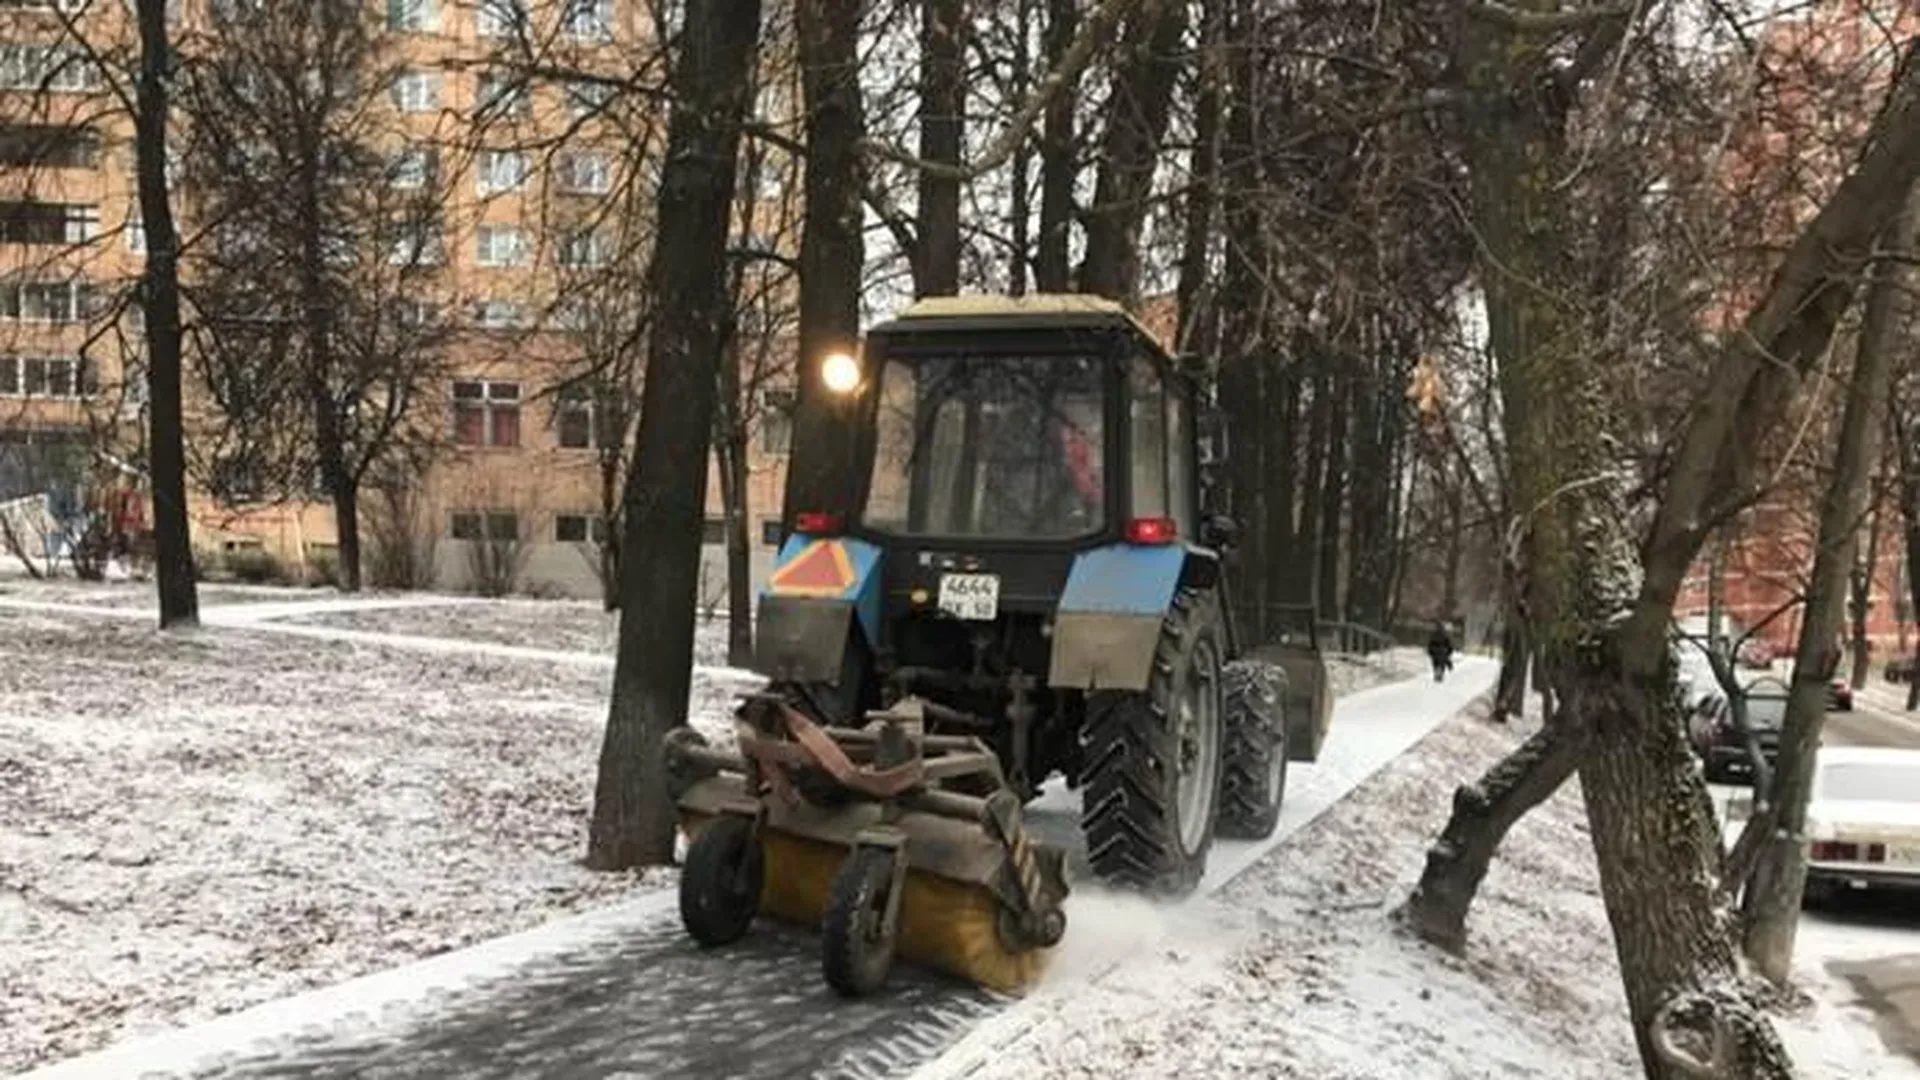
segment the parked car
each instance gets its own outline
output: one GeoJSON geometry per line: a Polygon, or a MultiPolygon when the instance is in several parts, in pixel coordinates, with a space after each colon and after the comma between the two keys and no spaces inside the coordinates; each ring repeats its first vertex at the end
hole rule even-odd
{"type": "MultiPolygon", "coordinates": [[[[1706,779],[1711,783],[1752,785],[1754,766],[1744,739],[1733,721],[1730,703],[1723,696],[1712,702],[1696,724],[1696,731],[1704,731],[1702,755],[1706,779]]],[[[1746,716],[1762,754],[1770,768],[1775,763],[1788,700],[1788,687],[1778,679],[1760,677],[1745,686],[1746,716]]]]}
{"type": "Polygon", "coordinates": [[[1827,901],[1843,890],[1887,887],[1920,888],[1920,750],[1890,747],[1836,746],[1819,749],[1808,811],[1808,872],[1804,898],[1811,905],[1827,901]]]}
{"type": "Polygon", "coordinates": [[[1887,681],[1893,683],[1899,683],[1910,682],[1913,678],[1917,659],[1912,655],[1892,657],[1886,664],[1883,674],[1887,681]]]}

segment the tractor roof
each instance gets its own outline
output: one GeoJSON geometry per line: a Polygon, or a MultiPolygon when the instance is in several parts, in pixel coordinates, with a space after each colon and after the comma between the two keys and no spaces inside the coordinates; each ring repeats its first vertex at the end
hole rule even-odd
{"type": "Polygon", "coordinates": [[[1164,350],[1159,338],[1134,315],[1117,302],[1091,294],[1030,294],[1021,296],[982,294],[922,298],[896,313],[894,319],[873,328],[875,332],[907,333],[935,329],[969,330],[1010,329],[1127,329],[1164,350]]]}

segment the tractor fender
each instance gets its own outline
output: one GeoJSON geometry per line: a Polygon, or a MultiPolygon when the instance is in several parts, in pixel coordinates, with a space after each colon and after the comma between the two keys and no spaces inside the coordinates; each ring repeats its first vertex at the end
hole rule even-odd
{"type": "Polygon", "coordinates": [[[1163,624],[1177,591],[1184,586],[1212,588],[1218,579],[1218,556],[1206,549],[1189,545],[1134,545],[1121,543],[1088,550],[1076,556],[1057,608],[1051,632],[1048,686],[1064,689],[1095,690],[1147,690],[1163,624]]]}
{"type": "Polygon", "coordinates": [[[881,608],[881,549],[856,538],[791,535],[787,538],[759,595],[755,640],[755,669],[764,676],[783,681],[837,683],[842,675],[845,652],[856,627],[870,647],[879,643],[881,608]]]}

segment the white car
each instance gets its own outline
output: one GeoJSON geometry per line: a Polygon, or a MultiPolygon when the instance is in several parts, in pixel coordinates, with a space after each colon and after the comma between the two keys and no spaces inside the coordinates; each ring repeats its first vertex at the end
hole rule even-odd
{"type": "Polygon", "coordinates": [[[1848,889],[1887,886],[1920,888],[1920,750],[1889,747],[1823,746],[1818,752],[1808,814],[1809,849],[1806,900],[1816,904],[1848,889]]]}

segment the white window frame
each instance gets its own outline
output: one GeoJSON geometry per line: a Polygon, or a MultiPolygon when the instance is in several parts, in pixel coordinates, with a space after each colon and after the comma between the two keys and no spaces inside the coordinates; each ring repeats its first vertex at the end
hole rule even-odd
{"type": "Polygon", "coordinates": [[[523,34],[528,24],[528,13],[526,5],[518,0],[479,0],[475,15],[477,35],[484,39],[512,38],[523,34]]]}
{"type": "Polygon", "coordinates": [[[565,194],[607,194],[611,189],[612,160],[609,154],[598,151],[573,150],[563,153],[557,163],[559,187],[565,194]]]}
{"type": "Polygon", "coordinates": [[[441,91],[441,80],[438,72],[419,70],[408,70],[396,74],[390,88],[390,99],[397,110],[404,113],[422,113],[435,111],[440,107],[441,91]]]}
{"type": "Polygon", "coordinates": [[[584,228],[563,233],[555,253],[555,261],[560,267],[568,269],[591,269],[605,266],[610,259],[611,247],[604,234],[593,228],[584,228]]]}
{"type": "Polygon", "coordinates": [[[610,104],[615,95],[615,88],[609,84],[592,81],[575,81],[565,85],[563,94],[569,118],[577,120],[594,113],[604,111],[610,104]]]}
{"type": "Polygon", "coordinates": [[[604,545],[609,537],[606,516],[597,512],[556,512],[554,516],[553,531],[553,542],[565,544],[590,544],[596,546],[604,545]],[[571,519],[581,522],[584,526],[584,540],[569,540],[561,537],[561,523],[563,519],[571,519]]]}
{"type": "Polygon", "coordinates": [[[524,314],[520,306],[512,301],[492,298],[484,298],[475,303],[475,321],[478,326],[487,329],[515,329],[524,325],[524,314]]]}
{"type": "Polygon", "coordinates": [[[475,234],[475,261],[478,266],[489,268],[521,267],[527,264],[530,254],[530,246],[524,230],[517,226],[507,225],[482,224],[477,226],[475,234]],[[500,250],[503,243],[507,250],[500,250]]]}
{"type": "Polygon", "coordinates": [[[475,112],[493,117],[510,118],[525,118],[531,114],[531,89],[524,81],[496,73],[480,73],[476,83],[475,112]]]}
{"type": "Polygon", "coordinates": [[[0,398],[23,398],[32,400],[81,401],[93,396],[87,385],[87,366],[84,358],[76,355],[30,355],[9,353],[0,355],[0,398]],[[48,388],[34,393],[28,389],[28,372],[30,365],[41,365],[41,382],[48,388]],[[56,392],[51,389],[56,369],[64,372],[64,391],[56,392]]]}
{"type": "Polygon", "coordinates": [[[437,267],[445,262],[444,238],[440,230],[423,224],[409,225],[401,224],[399,233],[390,240],[388,254],[388,265],[404,267],[437,267]]]}
{"type": "Polygon", "coordinates": [[[614,40],[614,0],[566,0],[561,15],[562,33],[569,41],[586,44],[608,44],[614,40]]]}
{"type": "Polygon", "coordinates": [[[394,156],[389,165],[388,180],[390,187],[402,190],[417,190],[426,187],[438,169],[438,153],[435,147],[422,144],[410,144],[403,147],[394,156]]]}
{"type": "Polygon", "coordinates": [[[529,164],[526,155],[518,150],[480,150],[475,163],[475,175],[476,193],[481,196],[517,191],[524,187],[530,174],[529,164]]]}
{"type": "Polygon", "coordinates": [[[440,6],[438,0],[387,0],[386,26],[389,31],[408,34],[427,34],[438,33],[440,28],[440,6]]]}
{"type": "Polygon", "coordinates": [[[521,445],[523,434],[522,423],[525,411],[521,385],[518,381],[478,378],[453,380],[450,397],[453,403],[453,438],[456,445],[476,449],[513,449],[521,445]],[[482,414],[481,436],[479,443],[460,442],[458,413],[462,407],[480,409],[482,414]],[[496,413],[509,410],[516,414],[514,443],[499,443],[495,441],[496,413]],[[478,397],[460,397],[459,388],[464,385],[477,385],[481,389],[478,397]]]}

